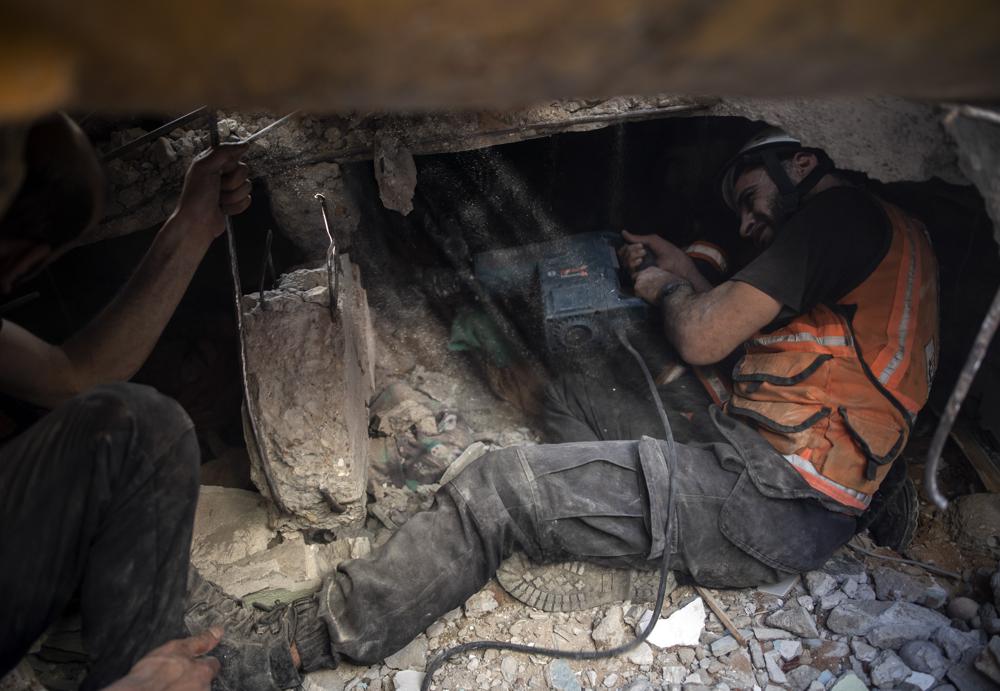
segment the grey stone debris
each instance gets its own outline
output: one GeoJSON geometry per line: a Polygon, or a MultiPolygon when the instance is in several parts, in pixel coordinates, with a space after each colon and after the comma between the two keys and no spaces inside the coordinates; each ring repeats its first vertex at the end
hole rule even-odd
{"type": "Polygon", "coordinates": [[[1000,634],[1000,614],[992,603],[984,603],[979,610],[979,616],[982,622],[982,629],[989,635],[996,635],[1000,634]]]}
{"type": "Polygon", "coordinates": [[[465,615],[470,618],[477,618],[495,609],[499,606],[497,601],[492,592],[488,590],[484,590],[470,597],[466,602],[464,606],[465,615]]]}
{"type": "Polygon", "coordinates": [[[745,650],[737,650],[721,660],[724,666],[723,670],[717,674],[717,682],[727,684],[736,689],[743,689],[752,687],[756,681],[749,653],[745,650]]]}
{"type": "Polygon", "coordinates": [[[712,655],[719,657],[730,653],[738,649],[739,645],[733,636],[727,635],[713,642],[710,646],[712,655]]]}
{"type": "MultiPolygon", "coordinates": [[[[396,673],[393,677],[393,683],[396,691],[419,691],[425,673],[413,670],[404,670],[396,673]]],[[[369,684],[369,689],[372,687],[369,684]]]]}
{"type": "Polygon", "coordinates": [[[932,609],[939,609],[945,606],[948,598],[948,593],[942,586],[935,584],[928,586],[922,599],[917,603],[932,609]]]}
{"type": "Polygon", "coordinates": [[[783,608],[769,615],[765,621],[769,626],[780,628],[805,638],[813,638],[820,637],[813,616],[797,603],[790,603],[783,608]]]}
{"type": "Polygon", "coordinates": [[[640,666],[645,666],[652,665],[655,659],[654,652],[647,642],[643,642],[628,652],[625,656],[627,660],[633,664],[640,666]]]}
{"type": "Polygon", "coordinates": [[[859,584],[867,584],[868,576],[865,565],[856,559],[846,554],[842,553],[833,556],[823,565],[822,570],[831,575],[837,579],[838,584],[842,584],[849,580],[853,580],[859,584]]]}
{"type": "Polygon", "coordinates": [[[939,645],[949,659],[955,661],[960,660],[967,651],[981,645],[979,633],[975,631],[963,632],[951,627],[942,627],[936,631],[932,640],[939,645]]]}
{"type": "Polygon", "coordinates": [[[428,642],[426,637],[422,635],[412,640],[409,644],[392,655],[385,658],[385,664],[390,668],[396,670],[404,670],[411,669],[419,671],[424,671],[428,652],[428,642]]]}
{"type": "Polygon", "coordinates": [[[958,547],[996,559],[1000,558],[1000,542],[997,538],[1000,533],[1000,494],[986,492],[961,496],[949,509],[952,520],[952,526],[958,547]]]}
{"type": "Polygon", "coordinates": [[[993,636],[988,644],[974,661],[974,666],[979,672],[988,677],[997,684],[1000,685],[1000,636],[993,636]]]}
{"type": "Polygon", "coordinates": [[[835,590],[838,584],[835,577],[823,571],[812,571],[806,573],[804,577],[807,589],[813,598],[819,599],[835,590]]]}
{"type": "Polygon", "coordinates": [[[900,658],[896,653],[890,650],[886,650],[881,653],[871,666],[871,679],[873,684],[879,687],[891,687],[907,678],[913,672],[900,658]]]}
{"type": "Polygon", "coordinates": [[[990,586],[993,592],[994,604],[998,611],[1000,611],[1000,569],[991,576],[990,582],[990,586]]]}
{"type": "Polygon", "coordinates": [[[365,522],[368,439],[368,403],[374,392],[374,336],[366,297],[357,267],[343,254],[339,263],[339,291],[336,323],[330,316],[326,268],[293,272],[284,276],[276,290],[265,292],[265,307],[258,294],[244,296],[244,330],[248,379],[251,383],[248,405],[258,418],[262,453],[258,453],[248,423],[246,432],[251,458],[251,479],[266,497],[270,493],[263,466],[266,462],[277,494],[291,514],[273,516],[282,527],[338,530],[365,522]]]}
{"type": "MultiPolygon", "coordinates": [[[[662,676],[664,685],[673,684],[680,685],[688,673],[685,667],[677,665],[672,665],[670,666],[665,666],[662,670],[662,676]]],[[[607,680],[605,680],[605,684],[607,685],[607,680]]]]}
{"type": "Polygon", "coordinates": [[[917,603],[924,599],[927,589],[919,580],[896,570],[882,567],[884,568],[877,568],[872,572],[876,593],[879,600],[891,600],[917,603]]]}
{"type": "Polygon", "coordinates": [[[790,661],[800,656],[803,649],[801,642],[797,640],[779,640],[774,642],[773,647],[785,661],[790,661]]]}
{"type": "Polygon", "coordinates": [[[839,679],[829,691],[869,691],[864,682],[853,672],[849,672],[839,679]]]}
{"type": "Polygon", "coordinates": [[[805,691],[820,675],[820,671],[808,665],[802,665],[786,673],[787,682],[790,688],[800,691],[805,691]]]}
{"type": "Polygon", "coordinates": [[[501,674],[508,683],[513,684],[517,678],[518,668],[518,663],[516,658],[508,655],[503,657],[501,661],[500,668],[501,674]]]}
{"type": "Polygon", "coordinates": [[[854,638],[851,643],[851,647],[854,654],[861,662],[871,662],[878,656],[878,649],[877,649],[870,645],[861,638],[854,638]]]}
{"type": "Polygon", "coordinates": [[[950,664],[941,651],[935,644],[928,641],[913,640],[906,643],[899,649],[898,654],[905,664],[913,670],[930,674],[938,679],[943,678],[950,664]]]}
{"type": "Polygon", "coordinates": [[[827,611],[849,599],[843,591],[839,590],[835,590],[822,598],[820,601],[820,609],[823,611],[827,611]]]}
{"type": "Polygon", "coordinates": [[[762,627],[753,627],[752,630],[756,640],[764,642],[788,638],[788,631],[782,629],[762,627]]]}
{"type": "Polygon", "coordinates": [[[557,659],[549,663],[546,668],[546,675],[549,686],[557,691],[582,691],[582,687],[575,675],[572,669],[566,661],[557,659]]]}
{"type": "Polygon", "coordinates": [[[650,681],[644,678],[640,678],[633,681],[623,688],[623,691],[658,691],[658,688],[653,685],[650,681]]]}
{"type": "Polygon", "coordinates": [[[755,668],[760,669],[764,668],[765,664],[764,654],[760,642],[754,639],[748,640],[748,646],[751,657],[751,660],[755,668]]]}
{"type": "Polygon", "coordinates": [[[937,684],[937,680],[934,676],[920,672],[912,672],[904,681],[904,683],[915,687],[921,691],[927,691],[932,688],[937,684]]]}
{"type": "Polygon", "coordinates": [[[979,650],[968,650],[960,661],[951,666],[947,674],[947,679],[960,691],[996,691],[997,684],[988,677],[977,670],[973,664],[979,653],[979,650]]]}
{"type": "Polygon", "coordinates": [[[617,647],[624,644],[630,638],[624,619],[623,608],[619,605],[610,606],[605,615],[593,629],[591,636],[599,650],[605,650],[617,647]]]}
{"type": "Polygon", "coordinates": [[[979,604],[970,598],[966,597],[956,597],[949,602],[946,611],[947,616],[953,619],[968,621],[977,615],[979,608],[979,604]]]}
{"type": "Polygon", "coordinates": [[[436,621],[429,626],[426,631],[426,635],[431,639],[437,638],[445,632],[447,626],[441,621],[436,621]]]}
{"type": "Polygon", "coordinates": [[[786,677],[782,667],[780,656],[776,651],[769,651],[764,654],[765,668],[772,682],[776,684],[786,684],[786,677]]]}
{"type": "Polygon", "coordinates": [[[912,603],[902,602],[858,601],[854,600],[843,603],[832,610],[826,622],[827,627],[836,633],[857,636],[866,636],[870,644],[880,648],[897,648],[909,640],[926,640],[938,629],[948,624],[947,618],[936,612],[912,603]]]}

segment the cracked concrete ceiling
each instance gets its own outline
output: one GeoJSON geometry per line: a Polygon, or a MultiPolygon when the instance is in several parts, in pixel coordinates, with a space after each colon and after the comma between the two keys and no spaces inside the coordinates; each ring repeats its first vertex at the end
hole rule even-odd
{"type": "Polygon", "coordinates": [[[61,107],[108,110],[181,111],[206,102],[222,106],[331,111],[350,109],[508,108],[552,98],[601,97],[632,93],[734,94],[767,96],[878,92],[937,99],[996,99],[1000,93],[1000,4],[990,0],[836,0],[819,4],[779,0],[540,0],[516,5],[500,0],[388,0],[376,3],[359,0],[289,0],[282,2],[247,0],[238,4],[184,0],[155,5],[97,0],[69,11],[61,0],[9,0],[0,9],[0,117],[17,118],[61,107]]]}

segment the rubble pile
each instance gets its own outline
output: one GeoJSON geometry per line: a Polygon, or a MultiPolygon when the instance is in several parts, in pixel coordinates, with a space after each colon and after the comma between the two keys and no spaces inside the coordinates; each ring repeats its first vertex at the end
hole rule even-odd
{"type": "MultiPolygon", "coordinates": [[[[970,572],[963,582],[929,575],[918,568],[871,559],[862,561],[846,547],[817,571],[806,573],[787,589],[709,591],[747,643],[743,646],[689,586],[675,589],[650,640],[622,657],[582,663],[494,651],[468,653],[452,660],[439,672],[434,688],[555,689],[559,691],[618,689],[641,691],[656,689],[740,689],[813,691],[883,689],[980,691],[1000,686],[1000,567],[970,572]]],[[[410,484],[400,487],[385,485],[378,500],[368,505],[369,518],[364,528],[328,544],[310,543],[298,535],[269,530],[258,496],[237,490],[205,488],[199,508],[194,554],[198,566],[225,565],[208,572],[233,594],[253,600],[287,596],[314,588],[341,560],[364,556],[419,510],[429,507],[438,484],[410,484]],[[266,581],[268,591],[249,592],[266,581]]],[[[304,691],[418,689],[428,660],[456,643],[485,639],[575,650],[607,650],[630,640],[648,621],[651,603],[626,602],[577,612],[547,613],[525,607],[492,582],[459,608],[444,615],[408,646],[372,668],[348,665],[307,675],[304,691]]]]}

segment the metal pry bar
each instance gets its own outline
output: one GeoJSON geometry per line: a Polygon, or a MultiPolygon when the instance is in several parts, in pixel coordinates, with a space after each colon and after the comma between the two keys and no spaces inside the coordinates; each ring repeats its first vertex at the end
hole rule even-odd
{"type": "Polygon", "coordinates": [[[262,128],[256,132],[246,137],[238,142],[240,144],[249,144],[270,131],[271,130],[283,124],[299,111],[293,111],[262,128]]]}
{"type": "Polygon", "coordinates": [[[948,500],[940,491],[937,481],[937,472],[943,449],[959,413],[963,402],[980,367],[1000,321],[1000,289],[998,289],[984,319],[965,363],[961,371],[937,426],[926,461],[924,484],[927,494],[937,507],[943,510],[948,507],[948,500]]]}
{"type": "Polygon", "coordinates": [[[339,299],[339,274],[336,266],[337,248],[330,229],[325,196],[318,192],[313,198],[319,200],[324,227],[328,240],[328,247],[326,255],[326,261],[328,273],[329,308],[332,321],[337,321],[337,307],[339,299]]]}
{"type": "MultiPolygon", "coordinates": [[[[184,124],[197,120],[206,115],[206,107],[204,106],[168,122],[161,126],[113,150],[102,157],[102,162],[107,162],[119,158],[130,151],[169,133],[184,124]]],[[[210,130],[217,131],[214,123],[210,130]]]]}
{"type": "MultiPolygon", "coordinates": [[[[270,468],[265,447],[262,443],[257,413],[251,398],[248,378],[246,345],[244,335],[242,301],[242,289],[234,235],[230,218],[227,214],[225,218],[225,230],[229,255],[239,344],[239,352],[241,380],[244,392],[247,413],[252,439],[256,447],[269,493],[277,508],[284,514],[290,513],[278,492],[270,468]]],[[[212,147],[217,148],[221,142],[214,113],[209,114],[209,131],[212,147]]]]}

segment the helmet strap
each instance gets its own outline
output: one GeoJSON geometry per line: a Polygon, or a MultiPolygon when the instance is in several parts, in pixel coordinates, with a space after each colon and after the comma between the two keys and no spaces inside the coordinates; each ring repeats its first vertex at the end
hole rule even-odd
{"type": "Polygon", "coordinates": [[[777,187],[779,194],[778,218],[774,219],[779,225],[798,209],[802,200],[815,186],[821,178],[833,170],[832,161],[826,156],[821,153],[817,154],[817,164],[811,172],[796,185],[791,180],[775,151],[763,151],[761,156],[766,172],[777,187]]]}

